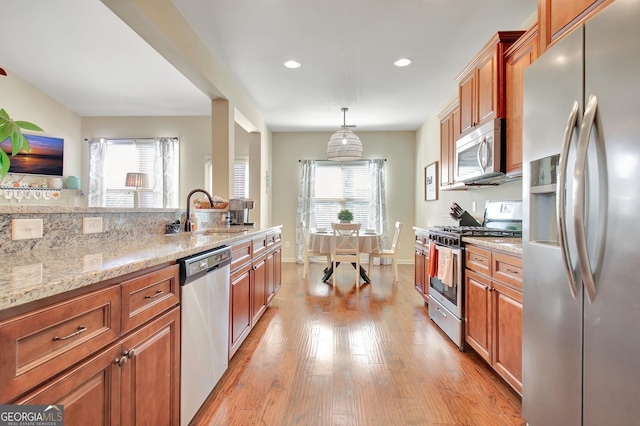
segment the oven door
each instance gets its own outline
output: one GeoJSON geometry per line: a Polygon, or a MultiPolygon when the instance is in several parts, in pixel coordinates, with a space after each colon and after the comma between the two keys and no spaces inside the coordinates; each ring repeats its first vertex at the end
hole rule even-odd
{"type": "Polygon", "coordinates": [[[453,281],[454,285],[450,286],[444,285],[440,279],[436,276],[430,278],[429,283],[429,295],[436,300],[444,307],[459,319],[462,319],[462,311],[463,307],[462,300],[463,272],[462,268],[463,262],[463,253],[461,248],[451,249],[453,258],[454,268],[453,281]]]}

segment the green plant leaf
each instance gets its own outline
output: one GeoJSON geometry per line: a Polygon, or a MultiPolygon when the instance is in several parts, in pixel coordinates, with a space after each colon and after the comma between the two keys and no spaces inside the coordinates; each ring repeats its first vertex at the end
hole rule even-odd
{"type": "Polygon", "coordinates": [[[23,149],[28,153],[30,149],[28,141],[22,134],[17,126],[16,127],[11,137],[12,143],[12,156],[16,155],[23,149]]]}
{"type": "Polygon", "coordinates": [[[24,121],[15,121],[15,124],[21,128],[24,129],[36,131],[43,131],[43,129],[38,126],[37,125],[30,122],[24,121]]]}
{"type": "Polygon", "coordinates": [[[7,173],[10,165],[10,160],[8,156],[4,150],[0,148],[0,177],[4,177],[7,173]]]}
{"type": "Polygon", "coordinates": [[[0,143],[4,142],[7,138],[8,139],[11,134],[10,125],[9,127],[6,123],[4,124],[0,124],[0,143]]]}
{"type": "Polygon", "coordinates": [[[8,114],[5,109],[0,109],[0,122],[3,119],[8,121],[10,118],[8,114]]]}

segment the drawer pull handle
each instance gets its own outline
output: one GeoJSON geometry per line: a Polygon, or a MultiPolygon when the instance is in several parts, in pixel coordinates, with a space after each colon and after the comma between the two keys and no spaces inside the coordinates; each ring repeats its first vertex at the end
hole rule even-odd
{"type": "Polygon", "coordinates": [[[53,337],[52,341],[63,341],[78,335],[86,331],[88,327],[81,326],[80,325],[76,331],[64,337],[56,337],[58,336],[53,337]]]}
{"type": "Polygon", "coordinates": [[[516,270],[514,270],[507,268],[504,270],[508,273],[515,274],[517,275],[519,272],[516,270]]]}
{"type": "Polygon", "coordinates": [[[148,295],[143,298],[147,299],[150,299],[155,298],[163,294],[163,291],[161,290],[157,290],[155,294],[151,296],[148,295]]]}
{"type": "Polygon", "coordinates": [[[437,311],[445,318],[447,317],[446,313],[442,311],[439,307],[436,307],[437,311]]]}

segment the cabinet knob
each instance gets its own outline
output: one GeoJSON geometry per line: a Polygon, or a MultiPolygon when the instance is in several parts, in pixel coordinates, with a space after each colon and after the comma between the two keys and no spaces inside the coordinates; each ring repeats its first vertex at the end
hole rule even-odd
{"type": "Polygon", "coordinates": [[[125,356],[129,359],[132,359],[136,354],[136,353],[135,349],[131,349],[127,351],[125,351],[124,356],[125,356]]]}
{"type": "Polygon", "coordinates": [[[127,362],[127,360],[128,360],[126,356],[121,356],[123,357],[116,358],[114,361],[114,363],[118,365],[119,367],[123,367],[127,362]]]}

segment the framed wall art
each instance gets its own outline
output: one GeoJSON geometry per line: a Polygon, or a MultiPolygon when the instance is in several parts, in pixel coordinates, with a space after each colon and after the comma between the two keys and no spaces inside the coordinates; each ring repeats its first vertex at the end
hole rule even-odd
{"type": "Polygon", "coordinates": [[[429,201],[438,200],[438,183],[437,185],[438,162],[436,161],[425,167],[425,200],[429,201]]]}

